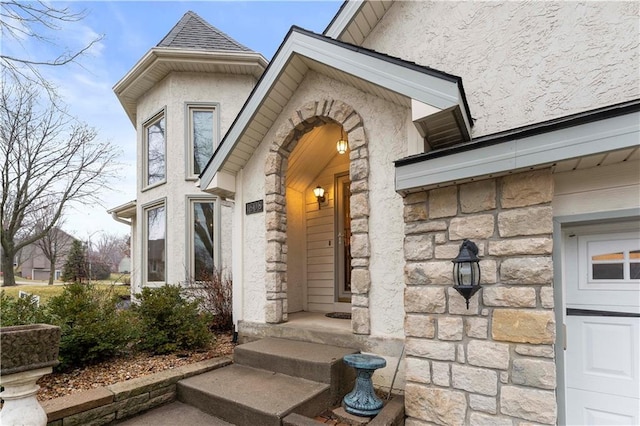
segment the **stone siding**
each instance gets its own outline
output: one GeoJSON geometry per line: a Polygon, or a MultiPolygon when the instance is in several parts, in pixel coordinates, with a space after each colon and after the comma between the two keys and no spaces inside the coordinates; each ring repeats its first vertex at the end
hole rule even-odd
{"type": "Polygon", "coordinates": [[[555,327],[553,307],[552,216],[553,177],[550,170],[546,169],[414,193],[405,197],[405,270],[406,402],[407,424],[421,425],[492,424],[518,425],[525,423],[554,424],[557,419],[555,354],[555,327]],[[468,309],[463,298],[452,288],[452,262],[464,237],[478,244],[483,289],[473,296],[468,309]]]}
{"type": "Polygon", "coordinates": [[[360,115],[349,105],[337,99],[326,99],[307,103],[298,109],[278,131],[265,162],[265,210],[267,238],[265,287],[266,291],[265,319],[267,323],[279,323],[286,322],[288,318],[287,279],[287,258],[288,248],[286,240],[287,218],[285,199],[285,182],[289,156],[302,136],[317,127],[330,123],[341,125],[348,136],[350,162],[349,172],[351,197],[350,206],[350,215],[352,222],[351,248],[352,266],[351,278],[353,295],[352,302],[352,329],[355,334],[369,335],[371,331],[369,304],[369,293],[371,284],[370,263],[371,249],[369,237],[369,217],[370,213],[369,190],[369,159],[368,142],[360,115]]]}

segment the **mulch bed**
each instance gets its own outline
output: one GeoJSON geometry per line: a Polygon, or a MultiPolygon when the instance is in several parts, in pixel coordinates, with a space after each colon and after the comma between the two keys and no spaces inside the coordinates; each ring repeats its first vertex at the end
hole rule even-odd
{"type": "Polygon", "coordinates": [[[219,334],[214,344],[208,350],[192,351],[185,351],[178,353],[166,355],[137,354],[118,358],[62,373],[55,373],[45,376],[38,381],[40,388],[37,396],[40,401],[48,400],[91,389],[106,386],[189,364],[216,357],[233,354],[234,345],[231,334],[219,334]]]}

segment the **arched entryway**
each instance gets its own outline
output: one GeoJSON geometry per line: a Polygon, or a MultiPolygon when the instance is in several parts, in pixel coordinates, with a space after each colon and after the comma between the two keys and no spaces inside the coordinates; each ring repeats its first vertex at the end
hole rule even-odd
{"type": "MultiPolygon", "coordinates": [[[[287,286],[289,277],[288,270],[288,257],[298,255],[300,250],[289,251],[288,234],[287,175],[292,154],[302,139],[320,128],[328,129],[332,126],[342,129],[347,136],[349,144],[348,159],[349,202],[348,213],[350,236],[349,240],[351,271],[350,279],[352,323],[353,332],[357,334],[370,334],[369,305],[369,290],[371,282],[369,269],[370,247],[368,232],[369,228],[369,164],[367,142],[361,117],[350,105],[335,99],[308,102],[297,110],[277,132],[265,162],[265,205],[267,238],[265,287],[266,291],[266,322],[271,323],[287,322],[288,304],[287,286]]],[[[327,145],[327,149],[335,149],[335,143],[327,145]]],[[[341,237],[336,233],[337,240],[341,237]]]]}

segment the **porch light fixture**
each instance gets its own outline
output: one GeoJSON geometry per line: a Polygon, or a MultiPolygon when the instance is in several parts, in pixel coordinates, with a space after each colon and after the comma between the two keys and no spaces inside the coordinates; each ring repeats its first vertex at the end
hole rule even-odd
{"type": "Polygon", "coordinates": [[[313,191],[316,198],[317,198],[318,203],[318,207],[320,210],[321,206],[321,203],[325,202],[325,190],[321,186],[317,186],[313,191]]]}
{"type": "Polygon", "coordinates": [[[469,240],[465,239],[461,244],[458,256],[451,261],[454,263],[453,270],[454,288],[459,294],[463,296],[466,301],[467,310],[469,308],[469,299],[481,288],[480,284],[480,271],[478,253],[478,248],[476,244],[469,240]]]}
{"type": "Polygon", "coordinates": [[[339,154],[343,154],[347,152],[348,146],[348,142],[345,137],[344,134],[342,126],[341,128],[341,136],[339,140],[337,141],[336,146],[337,151],[339,154]]]}

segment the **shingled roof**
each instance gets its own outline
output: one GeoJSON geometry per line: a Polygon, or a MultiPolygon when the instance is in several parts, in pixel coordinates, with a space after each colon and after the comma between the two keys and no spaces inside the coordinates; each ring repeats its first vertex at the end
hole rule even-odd
{"type": "Polygon", "coordinates": [[[252,52],[252,50],[242,45],[227,35],[211,25],[195,13],[189,10],[166,36],[158,43],[157,47],[164,47],[195,50],[224,51],[229,51],[252,52]]]}

